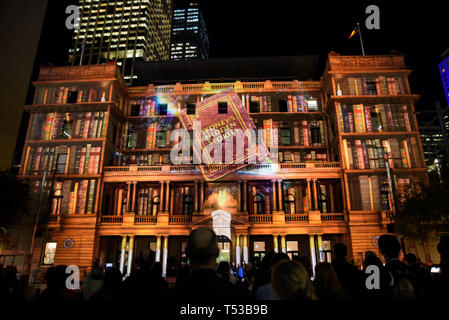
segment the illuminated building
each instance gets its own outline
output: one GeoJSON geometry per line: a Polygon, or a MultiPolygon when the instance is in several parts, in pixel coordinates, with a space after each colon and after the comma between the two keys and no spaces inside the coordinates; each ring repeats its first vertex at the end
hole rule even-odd
{"type": "MultiPolygon", "coordinates": [[[[409,73],[402,55],[344,56],[331,52],[321,81],[306,81],[302,79],[245,81],[247,74],[230,82],[208,82],[172,83],[164,85],[127,86],[111,62],[104,65],[64,67],[43,67],[37,81],[35,103],[26,107],[31,116],[22,162],[21,178],[29,179],[37,192],[45,168],[49,171],[47,188],[51,190],[47,213],[48,220],[46,236],[36,241],[33,269],[43,273],[48,265],[59,264],[78,265],[85,272],[97,258],[102,263],[117,264],[125,275],[132,271],[134,258],[142,255],[150,248],[156,252],[156,260],[162,262],[165,275],[169,256],[182,260],[188,236],[192,229],[202,226],[213,227],[220,237],[221,258],[237,264],[247,263],[251,257],[263,257],[268,250],[283,251],[292,256],[306,256],[313,266],[320,261],[331,261],[333,244],[345,242],[349,248],[349,258],[360,264],[366,251],[378,252],[377,237],[387,232],[394,203],[389,191],[392,184],[396,190],[408,183],[427,180],[427,174],[414,107],[418,95],[411,94],[407,77],[409,73]],[[206,182],[195,164],[172,164],[169,157],[172,145],[169,134],[179,126],[173,112],[173,98],[194,114],[196,102],[230,88],[238,94],[257,127],[266,129],[278,138],[279,163],[252,164],[215,182],[206,182]]],[[[278,67],[286,67],[287,56],[278,67]]],[[[313,63],[304,59],[303,68],[313,63]]]]}
{"type": "Polygon", "coordinates": [[[174,8],[172,20],[170,59],[175,61],[201,59],[207,59],[209,54],[209,42],[204,20],[200,6],[195,2],[178,1],[174,3],[174,8]]]}
{"type": "Polygon", "coordinates": [[[80,16],[80,29],[74,30],[73,47],[69,53],[69,62],[73,65],[79,65],[81,61],[83,65],[92,65],[99,64],[109,61],[116,61],[125,79],[130,83],[135,78],[132,63],[136,61],[161,61],[169,59],[172,6],[172,0],[131,0],[117,1],[95,0],[79,0],[80,16]]]}

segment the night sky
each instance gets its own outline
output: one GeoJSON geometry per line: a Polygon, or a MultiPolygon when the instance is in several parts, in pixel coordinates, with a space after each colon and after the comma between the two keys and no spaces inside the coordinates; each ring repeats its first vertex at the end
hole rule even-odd
{"type": "MultiPolygon", "coordinates": [[[[230,0],[225,1],[205,0],[201,1],[210,43],[210,58],[229,57],[274,56],[317,54],[321,56],[321,73],[328,51],[335,51],[342,54],[362,54],[358,36],[347,40],[356,23],[360,21],[366,54],[389,54],[393,49],[405,54],[407,67],[413,70],[410,80],[413,92],[422,95],[417,108],[433,109],[433,101],[438,100],[446,104],[438,70],[441,55],[449,46],[449,7],[442,7],[443,1],[421,1],[417,3],[409,1],[326,1],[256,1],[230,0]],[[380,30],[368,30],[364,27],[366,18],[365,9],[370,4],[378,5],[380,9],[380,30]]],[[[77,2],[73,0],[49,0],[49,6],[41,40],[41,45],[38,51],[33,79],[37,77],[38,66],[48,61],[58,65],[66,64],[71,32],[65,29],[65,6],[77,2]]]]}

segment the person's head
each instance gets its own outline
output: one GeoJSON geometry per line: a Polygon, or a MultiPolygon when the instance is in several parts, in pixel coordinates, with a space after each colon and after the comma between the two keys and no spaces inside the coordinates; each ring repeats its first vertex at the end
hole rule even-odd
{"type": "Polygon", "coordinates": [[[396,237],[392,235],[388,234],[383,234],[385,235],[380,236],[378,240],[378,243],[381,254],[386,258],[384,259],[390,260],[388,259],[398,258],[401,248],[400,244],[396,237]]]}
{"type": "Polygon", "coordinates": [[[405,255],[405,258],[404,256],[407,266],[411,267],[410,266],[418,264],[418,261],[416,255],[412,253],[409,253],[405,255]]]}
{"type": "Polygon", "coordinates": [[[365,267],[372,265],[381,266],[382,264],[381,260],[378,257],[375,252],[371,251],[367,251],[365,254],[365,264],[364,262],[365,267]]]}
{"type": "Polygon", "coordinates": [[[315,270],[315,282],[319,288],[325,288],[331,292],[334,293],[338,292],[341,288],[340,281],[339,283],[338,277],[333,268],[331,264],[326,262],[321,262],[316,265],[315,270]]]}
{"type": "Polygon", "coordinates": [[[192,268],[211,268],[215,269],[216,259],[219,255],[218,242],[217,237],[214,231],[208,228],[199,228],[192,231],[189,238],[186,248],[186,254],[190,261],[192,268]]]}
{"type": "Polygon", "coordinates": [[[295,261],[285,260],[279,263],[275,266],[271,275],[271,280],[274,292],[278,298],[285,300],[293,300],[297,299],[316,300],[314,290],[309,278],[309,275],[303,265],[295,261]]]}
{"type": "Polygon", "coordinates": [[[345,244],[341,243],[336,243],[334,246],[334,254],[335,258],[339,260],[343,260],[346,258],[347,252],[347,248],[345,244]]]}
{"type": "Polygon", "coordinates": [[[122,275],[120,271],[117,267],[110,267],[105,270],[104,275],[103,287],[106,289],[119,289],[122,283],[122,275]]]}
{"type": "Polygon", "coordinates": [[[217,271],[219,273],[226,274],[230,272],[230,266],[228,262],[226,261],[222,261],[218,264],[217,271]]]}
{"type": "Polygon", "coordinates": [[[411,279],[404,275],[402,275],[398,277],[397,281],[397,285],[395,285],[393,289],[394,297],[397,300],[413,300],[415,297],[415,291],[411,279]]]}
{"type": "Polygon", "coordinates": [[[271,268],[272,268],[280,262],[286,260],[290,260],[289,256],[286,253],[280,252],[276,253],[271,257],[271,268]]]}

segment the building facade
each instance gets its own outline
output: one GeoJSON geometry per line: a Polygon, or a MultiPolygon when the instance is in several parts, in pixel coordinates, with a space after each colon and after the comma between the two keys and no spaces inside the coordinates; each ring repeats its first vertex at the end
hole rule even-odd
{"type": "Polygon", "coordinates": [[[172,10],[172,0],[126,0],[122,1],[100,0],[79,0],[80,18],[80,28],[74,30],[73,47],[69,53],[69,62],[72,66],[77,65],[94,65],[103,63],[107,61],[116,61],[125,80],[130,84],[135,76],[132,63],[136,61],[163,61],[169,59],[172,10]]]}
{"type": "Polygon", "coordinates": [[[342,56],[331,52],[321,81],[274,81],[213,83],[209,82],[136,87],[126,85],[114,63],[93,66],[42,67],[39,79],[33,84],[37,87],[34,105],[26,106],[31,115],[21,168],[21,178],[28,179],[38,193],[46,171],[45,190],[50,190],[47,208],[47,231],[35,243],[32,269],[38,274],[53,264],[77,265],[86,271],[95,260],[115,264],[127,275],[134,267],[133,261],[151,248],[163,265],[164,275],[168,264],[184,259],[184,250],[190,230],[203,226],[213,227],[219,236],[221,257],[239,265],[254,257],[262,257],[270,250],[287,252],[290,256],[305,256],[313,267],[317,262],[332,260],[331,250],[336,242],[348,244],[350,258],[360,265],[367,250],[378,252],[377,237],[389,231],[395,201],[389,190],[399,191],[407,184],[427,180],[425,161],[413,106],[419,96],[411,94],[407,78],[409,72],[401,55],[365,56],[342,56]],[[204,164],[172,164],[169,155],[176,138],[170,140],[171,132],[180,125],[173,111],[177,106],[194,112],[196,102],[230,88],[238,94],[256,126],[274,134],[269,136],[278,141],[279,163],[253,164],[213,182],[205,180],[198,168],[204,164]]]}
{"type": "Polygon", "coordinates": [[[170,53],[170,60],[176,61],[202,59],[207,59],[209,55],[209,42],[204,19],[199,3],[187,1],[175,1],[172,22],[170,53]]]}

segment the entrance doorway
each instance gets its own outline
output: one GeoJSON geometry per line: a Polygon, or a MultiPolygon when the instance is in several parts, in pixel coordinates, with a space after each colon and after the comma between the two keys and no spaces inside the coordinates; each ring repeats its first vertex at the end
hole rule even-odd
{"type": "Polygon", "coordinates": [[[217,258],[217,263],[219,263],[222,261],[226,261],[231,264],[231,260],[232,246],[231,240],[226,236],[220,235],[218,238],[219,255],[217,258]]]}

